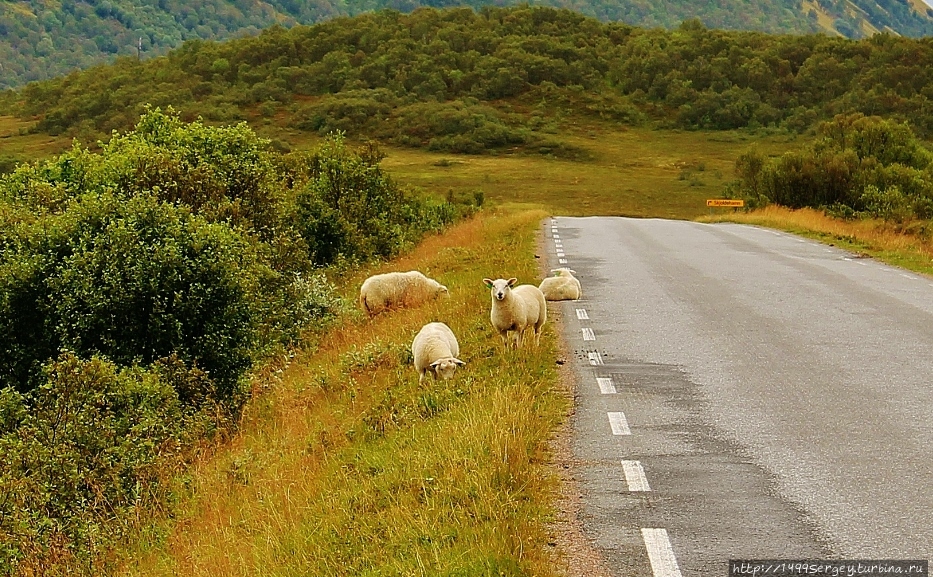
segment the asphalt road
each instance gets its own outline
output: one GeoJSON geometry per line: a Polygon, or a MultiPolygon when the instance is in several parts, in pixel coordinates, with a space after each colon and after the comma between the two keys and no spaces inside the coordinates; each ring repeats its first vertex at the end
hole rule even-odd
{"type": "Polygon", "coordinates": [[[583,284],[583,299],[551,305],[560,306],[579,384],[572,446],[576,463],[574,472],[583,493],[582,519],[586,534],[601,552],[614,575],[725,575],[728,559],[931,559],[933,548],[933,280],[837,249],[776,231],[749,226],[616,218],[558,218],[546,222],[550,263],[563,258],[583,284]]]}

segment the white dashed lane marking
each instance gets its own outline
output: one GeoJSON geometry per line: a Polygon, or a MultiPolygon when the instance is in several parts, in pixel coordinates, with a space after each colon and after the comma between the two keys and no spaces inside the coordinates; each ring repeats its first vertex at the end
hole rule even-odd
{"type": "Polygon", "coordinates": [[[589,317],[587,312],[586,309],[576,309],[576,314],[578,319],[581,320],[589,320],[589,317]]]}
{"type": "Polygon", "coordinates": [[[602,394],[616,394],[617,390],[616,389],[611,378],[603,377],[597,377],[596,380],[602,394]]]}
{"type": "Polygon", "coordinates": [[[588,352],[588,360],[591,365],[602,365],[603,363],[600,353],[597,350],[592,352],[588,352]]]}
{"type": "Polygon", "coordinates": [[[595,334],[592,328],[582,328],[583,341],[595,341],[596,339],[595,334]]]}
{"type": "Polygon", "coordinates": [[[631,431],[623,412],[609,412],[608,417],[613,435],[619,436],[624,435],[631,435],[631,431]]]}
{"type": "Polygon", "coordinates": [[[566,258],[559,258],[558,261],[561,264],[567,264],[567,262],[568,262],[566,258]]]}
{"type": "Polygon", "coordinates": [[[656,528],[643,528],[642,533],[648,553],[653,573],[655,577],[682,577],[668,537],[666,529],[656,528]]]}
{"type": "Polygon", "coordinates": [[[565,253],[559,250],[558,249],[557,253],[556,253],[558,257],[565,257],[565,253]]]}
{"type": "Polygon", "coordinates": [[[623,470],[629,491],[634,492],[646,492],[651,491],[642,464],[638,461],[633,461],[623,460],[622,463],[623,470]]]}

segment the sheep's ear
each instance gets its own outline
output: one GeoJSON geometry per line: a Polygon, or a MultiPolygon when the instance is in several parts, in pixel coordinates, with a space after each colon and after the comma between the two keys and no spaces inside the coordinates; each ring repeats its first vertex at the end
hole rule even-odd
{"type": "Polygon", "coordinates": [[[441,363],[442,359],[438,359],[440,360],[435,361],[429,365],[432,369],[436,369],[439,364],[441,363]]]}
{"type": "Polygon", "coordinates": [[[460,359],[454,358],[453,361],[459,366],[464,366],[466,363],[460,359]]]}
{"type": "Polygon", "coordinates": [[[438,290],[441,292],[445,293],[449,293],[448,289],[446,286],[442,285],[441,284],[438,290]]]}
{"type": "Polygon", "coordinates": [[[508,286],[512,287],[517,282],[517,278],[513,278],[515,277],[508,279],[508,286]]]}
{"type": "Polygon", "coordinates": [[[492,280],[488,278],[484,278],[483,281],[487,288],[492,288],[493,286],[493,282],[492,280]]]}

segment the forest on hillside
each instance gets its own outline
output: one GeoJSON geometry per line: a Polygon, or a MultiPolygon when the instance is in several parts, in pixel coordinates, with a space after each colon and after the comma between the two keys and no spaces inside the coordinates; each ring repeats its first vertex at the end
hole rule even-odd
{"type": "MultiPolygon", "coordinates": [[[[408,13],[420,7],[469,7],[480,11],[487,3],[483,0],[314,0],[306,3],[293,0],[266,0],[254,2],[239,0],[210,0],[194,3],[172,0],[63,0],[57,3],[38,0],[0,2],[0,89],[15,88],[32,81],[49,79],[113,60],[119,56],[146,59],[159,56],[191,39],[220,41],[243,36],[253,36],[272,25],[311,25],[333,18],[389,9],[408,13]]],[[[696,18],[711,28],[799,34],[822,32],[860,39],[869,30],[891,31],[902,36],[917,37],[933,35],[932,13],[918,13],[908,0],[819,0],[816,4],[824,21],[822,25],[812,5],[807,9],[800,0],[707,0],[699,3],[682,0],[659,0],[651,3],[640,0],[539,0],[531,4],[567,9],[608,22],[619,22],[641,27],[674,29],[684,21],[696,18]]],[[[506,0],[496,5],[519,4],[511,0],[506,0]]]]}
{"type": "Polygon", "coordinates": [[[710,30],[694,19],[671,31],[603,23],[567,10],[526,7],[442,10],[420,9],[408,15],[390,11],[332,20],[315,26],[274,27],[257,36],[225,42],[189,41],[165,57],[142,62],[131,58],[2,94],[1,110],[38,121],[33,130],[91,141],[132,126],[146,104],[177,107],[187,120],[236,121],[258,116],[324,135],[333,131],[405,145],[457,152],[474,152],[521,145],[550,152],[562,152],[550,136],[564,118],[582,115],[622,124],[653,123],[660,127],[691,129],[777,128],[802,132],[840,113],[860,113],[907,121],[921,137],[933,136],[933,40],[880,35],[858,41],[817,35],[798,36],[710,30]]]}

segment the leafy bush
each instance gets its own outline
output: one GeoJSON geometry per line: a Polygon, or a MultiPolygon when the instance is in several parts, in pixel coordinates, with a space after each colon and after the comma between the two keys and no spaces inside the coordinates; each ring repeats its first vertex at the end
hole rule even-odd
{"type": "Polygon", "coordinates": [[[178,469],[191,442],[211,426],[210,410],[186,409],[170,383],[157,371],[134,367],[119,369],[114,363],[98,358],[83,360],[67,352],[43,369],[42,385],[23,395],[10,388],[0,389],[0,574],[36,571],[45,574],[55,565],[66,566],[79,573],[94,574],[100,569],[97,554],[126,535],[141,514],[145,519],[147,508],[163,500],[172,473],[178,469]]]}
{"type": "Polygon", "coordinates": [[[296,112],[295,126],[303,130],[315,131],[322,135],[337,131],[353,134],[358,134],[381,125],[383,121],[391,116],[394,108],[400,103],[400,99],[387,89],[349,91],[324,96],[317,102],[299,107],[296,112]]]}
{"type": "Polygon", "coordinates": [[[3,385],[29,389],[36,374],[35,369],[52,352],[65,347],[81,355],[102,354],[120,364],[149,363],[173,353],[205,370],[216,383],[220,398],[231,402],[238,397],[237,380],[250,364],[258,319],[250,304],[260,275],[267,273],[247,241],[228,227],[207,223],[184,208],[162,203],[150,196],[135,196],[126,201],[110,196],[75,201],[65,213],[49,218],[43,227],[34,229],[15,253],[5,257],[0,267],[0,286],[4,287],[0,310],[6,329],[0,339],[4,350],[3,385]]]}
{"type": "Polygon", "coordinates": [[[457,208],[450,204],[419,198],[397,186],[378,166],[382,153],[372,144],[358,152],[348,148],[341,132],[327,137],[318,149],[310,153],[297,153],[289,156],[288,163],[297,193],[294,223],[308,247],[310,258],[316,265],[329,265],[341,258],[360,260],[392,257],[426,232],[440,229],[471,209],[467,206],[457,208]]]}
{"type": "Polygon", "coordinates": [[[895,186],[881,190],[873,185],[867,185],[859,200],[868,215],[888,221],[902,223],[913,216],[913,210],[909,199],[895,186]]]}
{"type": "Polygon", "coordinates": [[[752,150],[737,159],[736,170],[739,179],[731,188],[748,199],[751,207],[773,202],[793,208],[808,207],[821,207],[846,217],[860,214],[901,222],[914,218],[926,219],[933,216],[933,154],[924,147],[905,123],[855,114],[836,116],[833,121],[821,124],[818,130],[820,138],[802,150],[788,152],[778,158],[767,159],[752,150]]]}
{"type": "Polygon", "coordinates": [[[456,101],[443,103],[430,102],[413,104],[399,111],[398,116],[399,131],[402,138],[411,143],[422,144],[427,143],[429,149],[441,151],[475,153],[488,149],[513,144],[520,144],[526,142],[526,136],[522,131],[510,128],[503,119],[503,115],[491,107],[469,102],[456,101]]]}

